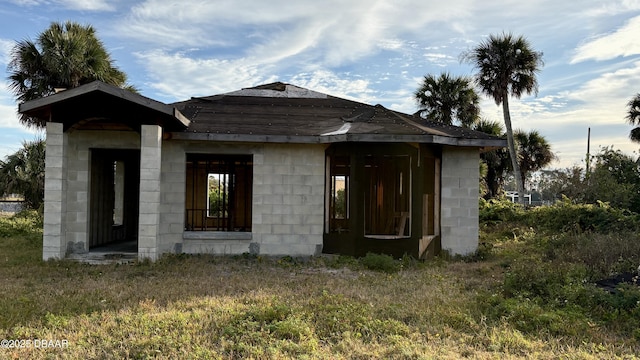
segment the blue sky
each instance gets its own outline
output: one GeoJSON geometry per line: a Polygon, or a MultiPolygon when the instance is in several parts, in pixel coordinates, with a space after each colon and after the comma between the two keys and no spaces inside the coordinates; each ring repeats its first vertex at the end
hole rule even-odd
{"type": "MultiPolygon", "coordinates": [[[[513,128],[539,131],[551,144],[559,159],[552,167],[582,165],[586,153],[587,129],[591,127],[591,149],[610,145],[632,155],[640,146],[627,139],[631,126],[625,123],[626,104],[640,88],[640,0],[583,0],[579,2],[536,0],[527,1],[421,0],[334,0],[316,1],[250,0],[221,1],[183,0],[1,0],[0,8],[0,158],[19,149],[22,141],[44,135],[20,126],[15,115],[17,107],[7,87],[7,64],[15,40],[33,39],[52,22],[69,20],[93,25],[118,66],[143,95],[165,102],[221,93],[275,81],[287,82],[310,89],[410,113],[416,112],[417,107],[412,95],[426,74],[473,75],[472,66],[459,62],[460,54],[472,48],[489,35],[507,32],[525,36],[537,51],[543,51],[545,64],[539,75],[539,94],[511,100],[513,128]]],[[[501,109],[491,100],[483,98],[482,114],[486,119],[502,121],[501,109]]]]}

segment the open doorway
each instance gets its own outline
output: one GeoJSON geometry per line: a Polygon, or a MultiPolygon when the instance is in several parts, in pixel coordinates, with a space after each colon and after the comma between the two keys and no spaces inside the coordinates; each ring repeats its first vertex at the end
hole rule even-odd
{"type": "Polygon", "coordinates": [[[108,250],[126,252],[137,252],[140,174],[140,150],[104,149],[91,149],[90,200],[89,251],[108,250]]]}

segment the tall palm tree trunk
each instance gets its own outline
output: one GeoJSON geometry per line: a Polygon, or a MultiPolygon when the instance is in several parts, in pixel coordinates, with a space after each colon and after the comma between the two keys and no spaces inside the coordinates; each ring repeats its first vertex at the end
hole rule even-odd
{"type": "Polygon", "coordinates": [[[520,167],[518,162],[517,155],[511,121],[509,107],[508,98],[505,94],[502,99],[503,110],[503,114],[506,130],[507,135],[508,147],[514,173],[514,177],[516,182],[518,193],[518,200],[520,204],[524,205],[524,183],[521,174],[520,167]]]}

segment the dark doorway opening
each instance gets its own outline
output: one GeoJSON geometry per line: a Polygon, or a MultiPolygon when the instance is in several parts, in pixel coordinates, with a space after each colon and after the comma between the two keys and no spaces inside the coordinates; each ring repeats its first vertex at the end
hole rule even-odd
{"type": "Polygon", "coordinates": [[[140,169],[140,150],[104,149],[91,149],[90,202],[89,249],[94,251],[108,246],[131,252],[137,250],[139,205],[140,169]]]}

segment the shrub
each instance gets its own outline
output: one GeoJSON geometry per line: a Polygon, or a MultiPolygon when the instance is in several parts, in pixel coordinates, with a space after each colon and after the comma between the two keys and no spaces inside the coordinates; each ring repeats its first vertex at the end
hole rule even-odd
{"type": "Polygon", "coordinates": [[[392,273],[396,272],[400,270],[400,262],[395,260],[390,255],[370,253],[367,253],[366,256],[360,259],[361,264],[366,268],[371,270],[384,272],[388,273],[392,273]]]}
{"type": "Polygon", "coordinates": [[[519,204],[514,203],[505,198],[486,200],[480,197],[479,210],[479,218],[481,222],[489,222],[496,223],[494,222],[516,221],[520,220],[525,213],[523,207],[519,204]]]}
{"type": "Polygon", "coordinates": [[[528,211],[525,218],[528,224],[543,230],[558,232],[571,231],[575,231],[579,232],[590,231],[605,233],[627,230],[628,231],[637,231],[640,227],[640,217],[636,214],[628,211],[615,208],[606,203],[600,202],[596,204],[573,204],[566,196],[562,201],[556,202],[554,205],[537,207],[528,211]]]}
{"type": "Polygon", "coordinates": [[[618,273],[635,271],[640,263],[640,237],[637,232],[621,231],[623,232],[605,234],[592,232],[579,234],[560,234],[551,236],[549,242],[545,244],[545,252],[549,258],[570,262],[583,264],[588,270],[588,280],[597,280],[618,273]]]}
{"type": "Polygon", "coordinates": [[[529,258],[513,262],[505,275],[503,290],[505,296],[512,297],[537,298],[562,304],[573,299],[567,297],[567,291],[571,287],[576,285],[581,286],[586,282],[586,269],[582,265],[556,261],[552,262],[529,258]]]}
{"type": "Polygon", "coordinates": [[[22,236],[40,232],[42,228],[42,218],[36,211],[26,210],[9,217],[0,217],[0,238],[5,237],[22,236]]]}

